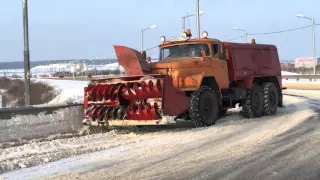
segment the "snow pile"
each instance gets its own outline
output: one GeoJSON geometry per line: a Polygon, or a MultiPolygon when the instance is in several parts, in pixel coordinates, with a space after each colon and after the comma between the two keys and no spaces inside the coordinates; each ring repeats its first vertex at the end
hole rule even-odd
{"type": "Polygon", "coordinates": [[[284,75],[300,75],[300,74],[286,71],[281,71],[281,74],[284,75]]]}
{"type": "Polygon", "coordinates": [[[44,79],[37,79],[36,81],[46,82],[47,83],[52,86],[56,88],[56,89],[59,93],[53,100],[48,103],[49,104],[56,104],[75,103],[83,103],[84,87],[86,87],[88,83],[87,81],[80,81],[64,80],[44,79]]]}

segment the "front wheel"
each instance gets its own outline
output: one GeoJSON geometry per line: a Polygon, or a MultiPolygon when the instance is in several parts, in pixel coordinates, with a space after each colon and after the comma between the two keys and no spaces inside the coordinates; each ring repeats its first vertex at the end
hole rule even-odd
{"type": "Polygon", "coordinates": [[[219,104],[217,98],[216,93],[214,90],[207,86],[202,86],[199,90],[192,93],[190,99],[190,103],[189,114],[192,121],[193,122],[198,126],[209,126],[214,125],[219,116],[219,104]]]}

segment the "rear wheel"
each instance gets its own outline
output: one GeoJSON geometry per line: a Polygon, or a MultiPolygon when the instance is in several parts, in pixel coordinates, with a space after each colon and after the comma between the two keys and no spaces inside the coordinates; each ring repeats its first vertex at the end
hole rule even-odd
{"type": "Polygon", "coordinates": [[[219,115],[219,117],[225,117],[227,113],[227,110],[223,109],[224,110],[220,110],[219,115]]]}
{"type": "Polygon", "coordinates": [[[243,113],[245,117],[250,118],[254,118],[261,117],[263,113],[263,93],[261,87],[257,84],[252,84],[252,86],[250,90],[248,92],[249,96],[248,99],[244,100],[242,104],[243,108],[243,113]]]}
{"type": "Polygon", "coordinates": [[[279,102],[277,101],[279,100],[278,91],[276,85],[270,82],[269,82],[262,84],[262,88],[264,97],[264,110],[263,114],[266,115],[272,115],[276,114],[278,105],[279,102]]]}
{"type": "Polygon", "coordinates": [[[214,90],[207,86],[202,86],[199,90],[192,93],[190,99],[190,103],[189,114],[191,119],[196,125],[197,126],[210,126],[214,124],[218,118],[219,112],[219,106],[217,98],[216,93],[214,90]]]}

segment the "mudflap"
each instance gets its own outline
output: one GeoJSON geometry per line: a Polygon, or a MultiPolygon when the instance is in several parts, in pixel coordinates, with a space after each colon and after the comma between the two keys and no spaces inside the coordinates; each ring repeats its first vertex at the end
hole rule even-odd
{"type": "Polygon", "coordinates": [[[162,104],[163,114],[169,116],[178,116],[188,110],[190,104],[189,99],[189,98],[185,92],[178,89],[173,86],[173,81],[171,77],[165,77],[164,79],[163,90],[162,94],[163,94],[162,100],[162,104]]]}

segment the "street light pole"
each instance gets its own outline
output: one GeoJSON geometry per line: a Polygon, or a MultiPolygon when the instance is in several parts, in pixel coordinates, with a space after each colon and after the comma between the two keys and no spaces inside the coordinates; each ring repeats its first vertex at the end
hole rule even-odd
{"type": "Polygon", "coordinates": [[[186,32],[185,31],[185,16],[183,16],[182,19],[182,33],[186,32]]]}
{"type": "Polygon", "coordinates": [[[200,16],[199,12],[200,14],[199,9],[199,0],[196,0],[196,17],[197,29],[197,33],[199,39],[200,37],[200,16]]]}
{"type": "MultiPolygon", "coordinates": [[[[185,19],[190,17],[193,16],[194,16],[198,13],[193,13],[195,14],[192,14],[185,16],[182,17],[182,33],[186,32],[185,31],[185,19]]],[[[201,15],[205,12],[201,11],[200,10],[199,15],[201,15]]]]}
{"type": "Polygon", "coordinates": [[[235,27],[232,27],[233,30],[237,30],[245,32],[244,33],[244,42],[247,43],[247,35],[248,35],[246,30],[235,27]]]}
{"type": "Polygon", "coordinates": [[[27,0],[24,0],[22,1],[23,5],[23,20],[24,38],[24,71],[25,89],[25,104],[26,106],[30,105],[30,99],[31,101],[30,92],[30,58],[29,45],[29,41],[28,22],[28,4],[27,0]]]}
{"type": "Polygon", "coordinates": [[[244,31],[244,42],[247,43],[247,31],[244,31]]]}
{"type": "Polygon", "coordinates": [[[143,38],[143,34],[145,30],[152,29],[157,27],[157,25],[151,25],[150,27],[142,29],[141,32],[141,54],[143,54],[143,49],[144,51],[143,46],[143,42],[144,42],[143,38]]]}
{"type": "Polygon", "coordinates": [[[144,29],[142,29],[141,32],[141,55],[143,52],[143,42],[144,44],[143,33],[144,29]]]}
{"type": "Polygon", "coordinates": [[[299,14],[295,15],[299,18],[303,18],[308,19],[312,21],[312,47],[313,51],[314,65],[314,74],[316,74],[316,68],[318,64],[316,55],[315,42],[315,22],[314,18],[307,17],[301,14],[299,14]]]}

